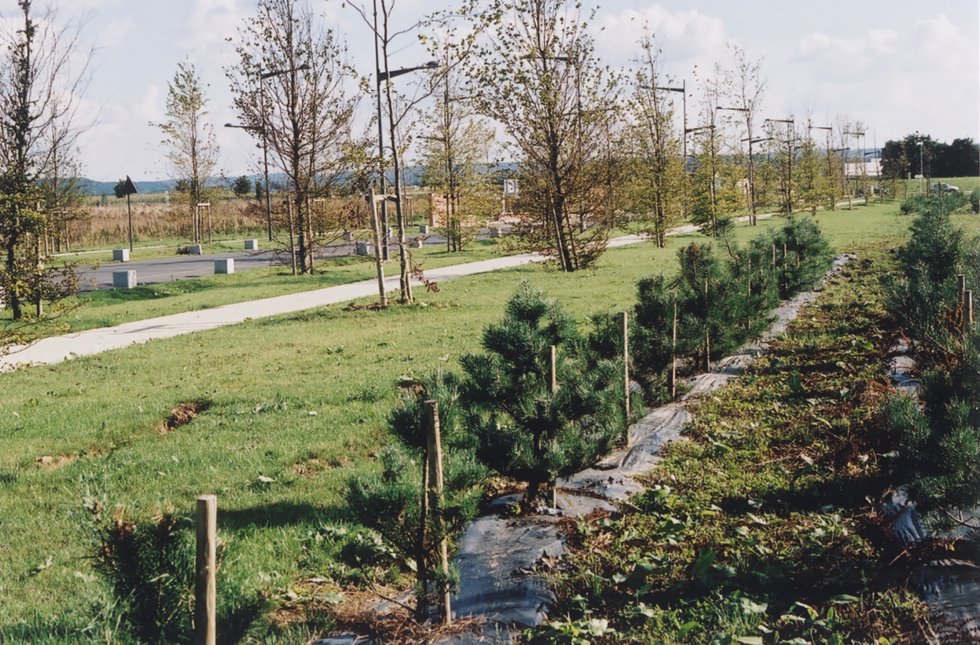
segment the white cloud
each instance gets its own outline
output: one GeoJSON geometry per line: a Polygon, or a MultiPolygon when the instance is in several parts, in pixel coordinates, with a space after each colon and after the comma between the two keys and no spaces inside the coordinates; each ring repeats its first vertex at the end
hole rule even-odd
{"type": "Polygon", "coordinates": [[[598,17],[595,35],[597,47],[605,59],[614,64],[626,64],[637,54],[637,44],[646,32],[653,34],[658,45],[673,64],[690,63],[701,64],[724,53],[727,37],[722,19],[694,10],[670,11],[659,5],[641,9],[629,9],[614,13],[603,14],[598,17]]]}

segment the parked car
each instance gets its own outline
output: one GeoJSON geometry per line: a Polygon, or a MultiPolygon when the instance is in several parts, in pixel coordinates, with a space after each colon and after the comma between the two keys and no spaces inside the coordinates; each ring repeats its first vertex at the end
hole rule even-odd
{"type": "Polygon", "coordinates": [[[931,187],[931,192],[961,192],[959,187],[942,182],[938,182],[931,187]]]}

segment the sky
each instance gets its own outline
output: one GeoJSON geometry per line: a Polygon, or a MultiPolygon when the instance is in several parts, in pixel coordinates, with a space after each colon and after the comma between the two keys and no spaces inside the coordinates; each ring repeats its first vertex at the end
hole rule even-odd
{"type": "MultiPolygon", "coordinates": [[[[637,42],[645,26],[656,35],[666,73],[693,86],[694,68],[702,70],[730,62],[729,43],[743,48],[750,59],[760,59],[767,84],[762,111],[764,117],[781,118],[791,115],[829,124],[841,114],[866,125],[868,147],[918,131],[944,142],[967,136],[980,142],[980,18],[977,0],[823,0],[819,3],[794,0],[600,0],[593,27],[599,57],[614,67],[628,66],[638,54],[637,42]]],[[[167,85],[180,61],[190,60],[207,84],[208,108],[220,148],[219,169],[227,177],[256,173],[259,154],[246,132],[220,126],[236,121],[224,69],[236,62],[232,39],[243,19],[254,11],[256,0],[59,0],[58,13],[61,21],[87,16],[82,39],[94,49],[90,80],[82,104],[82,120],[90,125],[78,142],[85,177],[110,182],[129,174],[135,181],[167,178],[173,174],[162,151],[160,131],[150,124],[163,120],[167,85]]],[[[347,40],[352,64],[368,75],[374,66],[370,35],[358,16],[339,0],[308,0],[323,22],[347,40]]],[[[427,12],[451,6],[449,1],[396,0],[394,22],[409,25],[427,12]]],[[[413,38],[407,37],[393,67],[415,65],[429,59],[413,38]]],[[[16,13],[16,0],[0,0],[0,23],[7,23],[16,13]]],[[[374,102],[365,96],[361,118],[366,123],[374,102]]],[[[47,6],[46,0],[34,0],[37,7],[47,6]]]]}

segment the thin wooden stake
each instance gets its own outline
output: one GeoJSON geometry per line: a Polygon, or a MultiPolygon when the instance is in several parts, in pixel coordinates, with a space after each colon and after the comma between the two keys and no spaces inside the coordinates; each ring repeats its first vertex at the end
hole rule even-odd
{"type": "Polygon", "coordinates": [[[197,498],[196,529],[196,564],[195,587],[195,642],[199,645],[216,645],[216,544],[217,508],[216,495],[206,495],[197,498]]]}
{"type": "Polygon", "coordinates": [[[371,224],[372,228],[374,244],[376,269],[379,292],[379,302],[381,307],[387,308],[388,302],[384,282],[385,282],[383,261],[381,245],[380,227],[377,209],[377,201],[373,188],[370,195],[371,224]]]}
{"type": "Polygon", "coordinates": [[[676,353],[678,318],[676,298],[673,303],[672,348],[671,386],[671,396],[673,400],[677,395],[677,358],[676,353]]]}
{"type": "Polygon", "coordinates": [[[960,323],[961,327],[961,333],[968,333],[970,319],[967,310],[967,299],[966,278],[964,274],[957,274],[958,286],[958,300],[961,317],[960,323]]]}
{"type": "MultiPolygon", "coordinates": [[[[433,497],[431,505],[433,510],[438,534],[440,539],[439,548],[440,567],[442,572],[444,581],[448,581],[449,573],[448,547],[442,520],[442,510],[444,506],[444,486],[442,460],[441,436],[438,401],[434,400],[429,400],[425,402],[428,418],[428,466],[431,476],[429,480],[431,484],[430,493],[433,497]]],[[[449,627],[452,623],[451,594],[447,586],[444,592],[443,600],[444,614],[444,623],[449,627]]]]}
{"type": "Polygon", "coordinates": [[[549,392],[552,394],[556,393],[558,388],[557,375],[557,348],[553,344],[550,348],[550,379],[549,392]]]}
{"type": "Polygon", "coordinates": [[[630,385],[629,354],[629,329],[628,312],[623,311],[622,316],[623,348],[624,376],[624,395],[625,417],[627,427],[629,426],[631,418],[630,385]]]}
{"type": "Polygon", "coordinates": [[[709,282],[706,278],[705,283],[705,323],[706,327],[705,334],[705,371],[710,371],[710,336],[709,313],[710,309],[708,300],[709,294],[709,282]]]}
{"type": "Polygon", "coordinates": [[[973,290],[967,290],[966,293],[965,304],[966,302],[965,311],[965,320],[967,324],[967,331],[972,329],[975,321],[974,317],[973,296],[973,290]]]}
{"type": "MultiPolygon", "coordinates": [[[[553,344],[550,348],[550,376],[549,391],[553,396],[557,391],[558,387],[557,374],[557,348],[553,344]]],[[[551,481],[549,485],[551,493],[551,508],[557,508],[557,481],[551,481]]]]}
{"type": "Polygon", "coordinates": [[[292,271],[292,275],[295,276],[298,274],[295,241],[294,219],[293,218],[292,203],[288,198],[286,201],[289,233],[289,244],[291,259],[292,271]]]}

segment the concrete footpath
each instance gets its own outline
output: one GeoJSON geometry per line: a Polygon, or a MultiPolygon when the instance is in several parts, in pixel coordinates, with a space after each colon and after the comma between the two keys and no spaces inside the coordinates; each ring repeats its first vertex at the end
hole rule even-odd
{"type": "MultiPolygon", "coordinates": [[[[91,355],[136,344],[237,324],[250,320],[297,312],[378,295],[377,279],[373,279],[311,291],[304,292],[131,322],[112,327],[95,329],[42,339],[27,346],[12,346],[6,354],[0,356],[0,371],[10,371],[26,366],[58,363],[78,357],[91,355]]],[[[439,268],[426,271],[426,277],[437,282],[545,261],[545,257],[538,254],[522,254],[439,268]]],[[[648,237],[631,235],[610,240],[608,247],[613,248],[644,242],[648,237]]],[[[695,226],[684,226],[671,230],[672,236],[697,231],[695,226]]],[[[398,275],[386,279],[386,291],[398,290],[398,275]]]]}

